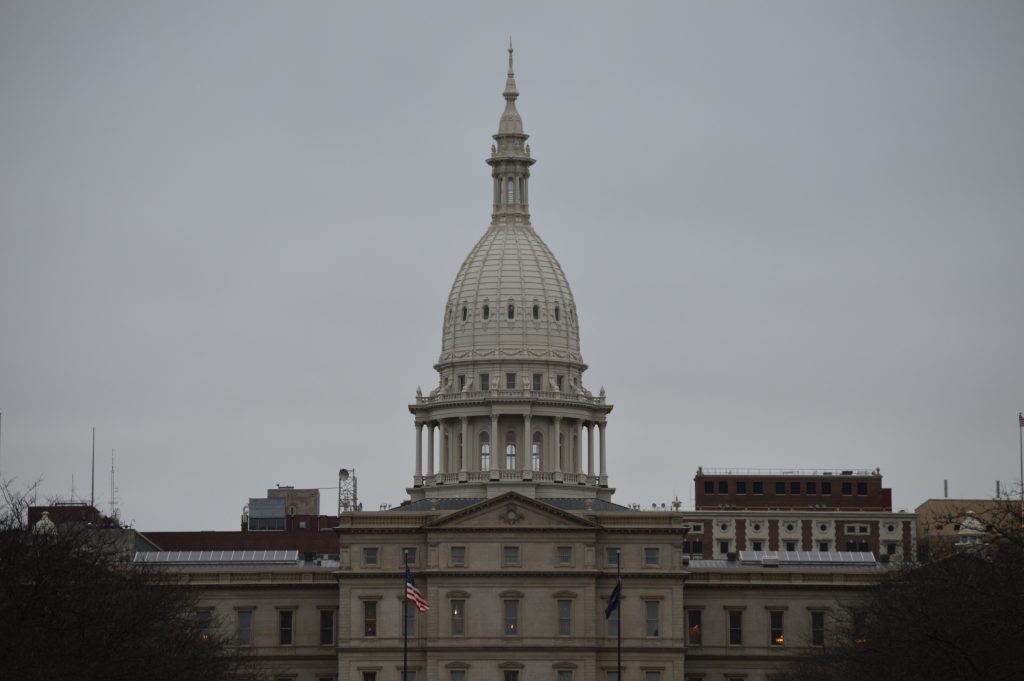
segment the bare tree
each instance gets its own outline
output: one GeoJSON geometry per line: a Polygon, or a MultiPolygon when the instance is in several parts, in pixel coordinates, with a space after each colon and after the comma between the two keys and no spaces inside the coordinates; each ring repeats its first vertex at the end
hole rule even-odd
{"type": "Polygon", "coordinates": [[[825,648],[818,653],[792,661],[786,678],[796,681],[827,679],[837,681],[856,680],[999,681],[1024,679],[1024,546],[1019,503],[1006,500],[985,520],[985,542],[948,552],[920,565],[909,565],[885,574],[861,602],[839,610],[836,625],[825,648]]]}
{"type": "Polygon", "coordinates": [[[26,512],[34,490],[15,494],[7,483],[0,487],[0,678],[15,679],[148,680],[195,679],[210,681],[252,676],[248,658],[215,630],[209,630],[196,618],[195,593],[171,575],[131,564],[125,558],[119,533],[128,531],[117,527],[96,528],[83,525],[27,527],[26,512]]]}

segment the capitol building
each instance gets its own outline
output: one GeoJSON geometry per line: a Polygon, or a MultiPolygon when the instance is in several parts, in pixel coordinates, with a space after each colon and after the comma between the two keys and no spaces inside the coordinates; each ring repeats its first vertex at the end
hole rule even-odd
{"type": "Polygon", "coordinates": [[[698,508],[642,510],[617,504],[608,474],[610,458],[621,466],[637,453],[608,450],[606,432],[613,408],[602,386],[587,385],[577,309],[566,273],[531,223],[529,199],[533,155],[517,105],[518,94],[510,46],[502,112],[486,162],[492,177],[491,222],[460,266],[442,307],[437,385],[417,390],[410,406],[414,433],[407,456],[393,462],[407,483],[407,500],[391,509],[368,511],[349,506],[326,524],[281,500],[277,517],[257,517],[255,503],[242,533],[148,533],[158,551],[138,553],[135,561],[162,563],[201,590],[203,620],[237,634],[239,645],[250,648],[269,678],[302,681],[763,681],[776,675],[787,656],[824,645],[840,603],[858,593],[890,562],[913,559],[914,514],[891,512],[878,471],[744,473],[698,470],[698,508]],[[404,604],[406,562],[430,608],[422,613],[404,604]],[[622,604],[608,617],[604,611],[621,572],[622,604]]]}

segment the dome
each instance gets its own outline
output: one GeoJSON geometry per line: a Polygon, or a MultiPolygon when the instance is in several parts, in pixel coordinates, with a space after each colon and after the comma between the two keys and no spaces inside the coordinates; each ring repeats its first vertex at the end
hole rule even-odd
{"type": "Polygon", "coordinates": [[[578,323],[573,295],[561,266],[549,248],[527,222],[493,224],[468,254],[453,282],[445,312],[440,363],[479,359],[503,359],[533,361],[551,361],[581,364],[578,323]]]}

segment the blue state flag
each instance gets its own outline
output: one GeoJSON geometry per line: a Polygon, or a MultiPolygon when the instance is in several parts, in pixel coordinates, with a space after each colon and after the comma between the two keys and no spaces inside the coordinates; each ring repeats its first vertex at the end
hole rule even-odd
{"type": "Polygon", "coordinates": [[[618,609],[620,605],[622,584],[621,577],[618,577],[616,585],[608,600],[605,612],[606,618],[610,618],[611,614],[618,609]]]}

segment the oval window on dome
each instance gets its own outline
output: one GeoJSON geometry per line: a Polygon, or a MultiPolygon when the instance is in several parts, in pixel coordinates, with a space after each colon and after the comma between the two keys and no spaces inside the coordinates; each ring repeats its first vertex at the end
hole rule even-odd
{"type": "Polygon", "coordinates": [[[489,318],[489,305],[485,304],[482,309],[482,315],[484,320],[490,319],[489,318]]]}
{"type": "Polygon", "coordinates": [[[514,304],[510,303],[507,308],[507,318],[510,320],[514,319],[515,313],[514,304]]]}
{"type": "Polygon", "coordinates": [[[554,314],[556,322],[561,320],[560,319],[560,308],[556,305],[554,309],[554,314]]]}
{"type": "Polygon", "coordinates": [[[539,305],[535,304],[534,303],[532,310],[532,315],[534,320],[538,320],[539,318],[539,305]]]}
{"type": "Polygon", "coordinates": [[[468,309],[465,305],[462,308],[462,320],[466,322],[468,315],[468,309]]]}

